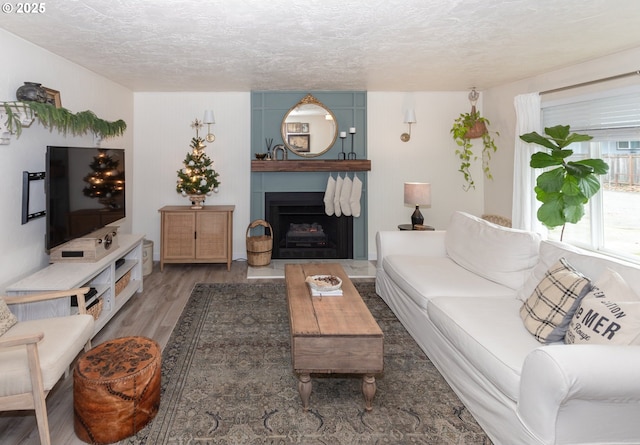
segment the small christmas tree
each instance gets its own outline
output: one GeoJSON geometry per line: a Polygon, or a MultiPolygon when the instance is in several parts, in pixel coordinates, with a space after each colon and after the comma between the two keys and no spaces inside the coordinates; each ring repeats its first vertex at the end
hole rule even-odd
{"type": "Polygon", "coordinates": [[[197,119],[193,125],[196,129],[196,137],[191,139],[191,152],[187,153],[184,163],[184,167],[177,171],[178,178],[177,182],[176,191],[184,196],[190,196],[196,206],[202,207],[194,202],[204,202],[204,195],[209,196],[213,192],[217,193],[220,182],[216,179],[219,175],[213,168],[213,163],[204,151],[205,147],[203,139],[198,136],[198,128],[203,126],[197,119]]]}
{"type": "Polygon", "coordinates": [[[124,173],[118,170],[119,164],[119,160],[115,159],[104,150],[99,150],[99,154],[93,158],[93,162],[89,166],[93,171],[82,179],[89,184],[83,190],[83,195],[93,198],[97,198],[101,204],[109,208],[116,208],[116,202],[115,197],[121,195],[124,189],[124,173]]]}

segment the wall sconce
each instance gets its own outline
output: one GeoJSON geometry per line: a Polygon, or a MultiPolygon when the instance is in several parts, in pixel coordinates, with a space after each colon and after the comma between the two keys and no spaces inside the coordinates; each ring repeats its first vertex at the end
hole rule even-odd
{"type": "Polygon", "coordinates": [[[407,109],[405,113],[404,122],[405,123],[409,125],[409,129],[408,133],[405,133],[401,134],[401,139],[403,142],[407,142],[410,140],[411,130],[411,125],[417,122],[416,120],[415,111],[414,109],[407,109]]]}
{"type": "Polygon", "coordinates": [[[207,130],[206,141],[211,143],[215,141],[215,135],[211,133],[210,125],[215,124],[215,121],[214,114],[212,110],[207,110],[204,112],[203,123],[203,124],[207,124],[207,130]]]}
{"type": "Polygon", "coordinates": [[[419,209],[420,205],[431,207],[431,187],[430,183],[405,182],[404,185],[404,201],[405,205],[415,206],[415,210],[411,217],[412,228],[415,229],[416,225],[423,225],[424,219],[419,209]]]}

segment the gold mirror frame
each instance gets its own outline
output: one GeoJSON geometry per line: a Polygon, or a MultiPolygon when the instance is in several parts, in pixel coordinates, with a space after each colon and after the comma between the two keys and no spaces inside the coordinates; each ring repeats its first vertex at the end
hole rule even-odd
{"type": "Polygon", "coordinates": [[[310,94],[308,94],[296,104],[284,115],[281,126],[281,135],[285,146],[294,154],[304,157],[315,157],[324,154],[334,146],[338,136],[338,128],[336,118],[332,111],[310,94]]]}

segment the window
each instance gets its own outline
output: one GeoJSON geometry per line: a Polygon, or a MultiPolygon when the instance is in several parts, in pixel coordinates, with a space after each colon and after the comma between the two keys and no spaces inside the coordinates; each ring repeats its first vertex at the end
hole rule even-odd
{"type": "MultiPolygon", "coordinates": [[[[600,192],[592,198],[586,207],[585,216],[578,224],[567,224],[562,235],[563,241],[608,254],[624,257],[640,263],[640,92],[634,91],[623,94],[618,93],[569,103],[543,105],[543,121],[544,127],[570,124],[572,132],[585,133],[594,137],[591,141],[572,145],[574,153],[571,159],[592,158],[602,158],[609,166],[608,174],[600,177],[602,186],[600,192]]],[[[549,239],[560,239],[562,227],[549,231],[549,239]]]]}
{"type": "Polygon", "coordinates": [[[634,150],[640,148],[640,141],[618,141],[616,147],[619,150],[634,150]]]}

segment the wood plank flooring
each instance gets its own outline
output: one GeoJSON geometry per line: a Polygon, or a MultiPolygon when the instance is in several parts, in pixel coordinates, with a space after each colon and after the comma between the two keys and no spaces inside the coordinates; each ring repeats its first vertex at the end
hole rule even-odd
{"type": "MultiPolygon", "coordinates": [[[[226,264],[212,265],[165,265],[164,271],[160,272],[158,263],[154,264],[153,272],[144,278],[144,291],[134,295],[92,341],[93,346],[115,337],[140,335],[155,339],[163,349],[196,283],[248,282],[257,284],[267,282],[283,282],[283,279],[273,279],[247,280],[247,262],[233,262],[230,272],[226,270],[226,264]]],[[[61,379],[47,398],[47,403],[52,444],[57,445],[80,445],[85,443],[76,437],[73,428],[73,380],[70,373],[69,377],[61,379]]],[[[0,445],[39,445],[39,441],[35,416],[33,410],[0,413],[0,445]]]]}
{"type": "MultiPolygon", "coordinates": [[[[246,282],[247,266],[245,262],[234,262],[230,271],[226,271],[226,264],[214,265],[166,265],[162,273],[159,269],[159,264],[155,264],[153,272],[144,278],[144,291],[134,295],[111,321],[94,338],[91,344],[96,345],[109,339],[122,336],[140,335],[155,339],[163,349],[196,283],[205,282],[246,282]]],[[[85,444],[74,434],[73,423],[72,375],[61,380],[47,398],[47,403],[52,443],[56,445],[68,445],[85,444]]],[[[39,445],[39,441],[35,416],[33,411],[0,413],[0,443],[4,445],[39,445]]]]}

